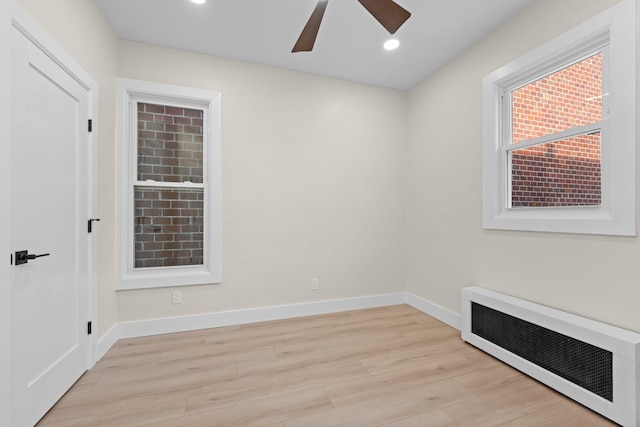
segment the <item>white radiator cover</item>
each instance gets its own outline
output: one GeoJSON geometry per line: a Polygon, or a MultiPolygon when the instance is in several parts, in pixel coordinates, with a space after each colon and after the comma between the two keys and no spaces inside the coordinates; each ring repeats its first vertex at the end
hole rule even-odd
{"type": "Polygon", "coordinates": [[[623,426],[640,426],[640,383],[639,379],[640,367],[639,359],[640,341],[640,334],[506,295],[479,287],[462,288],[462,339],[567,396],[623,426]],[[595,346],[612,353],[613,402],[605,399],[473,333],[471,312],[472,302],[595,346]]]}

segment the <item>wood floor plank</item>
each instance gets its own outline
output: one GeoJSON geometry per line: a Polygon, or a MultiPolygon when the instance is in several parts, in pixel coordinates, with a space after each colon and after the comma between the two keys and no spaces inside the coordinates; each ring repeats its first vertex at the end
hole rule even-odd
{"type": "Polygon", "coordinates": [[[481,368],[473,364],[463,355],[458,356],[453,355],[446,359],[431,361],[427,361],[411,366],[402,366],[397,369],[369,375],[353,380],[336,381],[325,388],[332,401],[337,404],[342,404],[357,400],[364,394],[365,396],[376,394],[401,393],[404,389],[418,385],[441,381],[445,379],[453,378],[466,373],[472,373],[481,368]]]}
{"type": "Polygon", "coordinates": [[[460,426],[492,426],[502,424],[537,411],[543,411],[560,397],[545,386],[523,375],[512,377],[496,387],[489,388],[475,393],[474,398],[441,408],[460,426]]]}
{"type": "Polygon", "coordinates": [[[328,363],[323,366],[305,367],[296,367],[287,372],[275,372],[271,375],[266,374],[261,377],[256,377],[251,381],[239,381],[234,384],[214,384],[204,387],[187,400],[187,410],[194,411],[200,408],[207,407],[218,409],[222,407],[239,404],[251,405],[253,401],[282,395],[312,388],[318,388],[336,381],[336,371],[348,382],[369,374],[358,362],[336,362],[328,363]]]}
{"type": "Polygon", "coordinates": [[[409,417],[436,409],[440,406],[463,400],[472,397],[472,394],[453,380],[446,380],[434,383],[420,384],[413,387],[407,387],[401,393],[397,391],[380,396],[374,396],[341,405],[335,405],[323,413],[314,412],[304,416],[285,421],[286,427],[310,426],[319,426],[323,425],[336,427],[345,426],[368,426],[392,423],[409,417]]]}
{"type": "Polygon", "coordinates": [[[174,420],[183,415],[185,406],[186,394],[177,394],[168,392],[161,395],[156,394],[133,397],[115,402],[107,402],[104,406],[99,403],[103,400],[96,398],[93,402],[80,405],[72,404],[63,405],[57,409],[51,410],[41,421],[37,426],[66,427],[123,426],[132,427],[159,423],[165,420],[174,420]]]}
{"type": "Polygon", "coordinates": [[[187,409],[184,415],[176,419],[153,423],[154,427],[163,427],[188,426],[199,427],[205,425],[209,427],[248,426],[259,426],[282,421],[289,418],[295,418],[300,414],[308,412],[321,413],[330,408],[331,404],[322,387],[318,387],[266,398],[253,400],[249,402],[242,402],[218,408],[201,407],[196,409],[187,409]]]}
{"type": "Polygon", "coordinates": [[[255,426],[276,427],[309,426],[331,427],[336,426],[526,426],[530,425],[597,426],[615,425],[607,420],[462,341],[458,331],[407,305],[386,307],[132,339],[118,341],[91,371],[87,372],[41,421],[38,427],[105,426],[123,427],[144,426],[164,427],[255,426]]]}
{"type": "Polygon", "coordinates": [[[593,427],[608,426],[612,424],[609,421],[587,409],[568,400],[557,400],[543,410],[536,411],[506,422],[501,425],[504,427],[525,427],[548,426],[577,427],[593,427]]]}
{"type": "Polygon", "coordinates": [[[443,411],[438,409],[411,416],[407,418],[392,421],[391,423],[382,425],[382,427],[416,427],[420,426],[437,427],[450,427],[455,425],[454,421],[443,411]]]}

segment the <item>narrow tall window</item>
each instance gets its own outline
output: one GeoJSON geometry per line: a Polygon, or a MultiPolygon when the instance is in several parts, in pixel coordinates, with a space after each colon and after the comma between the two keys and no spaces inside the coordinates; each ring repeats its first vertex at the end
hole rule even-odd
{"type": "Polygon", "coordinates": [[[137,179],[134,184],[134,209],[135,268],[167,267],[203,264],[204,208],[204,171],[203,110],[165,105],[136,102],[137,120],[137,179]]]}
{"type": "Polygon", "coordinates": [[[122,170],[129,172],[121,174],[119,229],[119,284],[121,289],[216,283],[220,281],[220,96],[218,92],[206,91],[132,80],[120,79],[120,113],[121,162],[122,170]]]}

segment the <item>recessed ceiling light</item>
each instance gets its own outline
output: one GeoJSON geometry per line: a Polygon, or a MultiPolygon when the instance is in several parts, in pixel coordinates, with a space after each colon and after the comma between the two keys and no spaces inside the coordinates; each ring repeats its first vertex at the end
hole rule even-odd
{"type": "Polygon", "coordinates": [[[205,0],[189,0],[193,3],[198,4],[203,4],[207,1],[205,0]]]}
{"type": "Polygon", "coordinates": [[[399,47],[400,43],[397,39],[389,39],[391,40],[387,40],[383,45],[386,50],[393,50],[399,47]]]}

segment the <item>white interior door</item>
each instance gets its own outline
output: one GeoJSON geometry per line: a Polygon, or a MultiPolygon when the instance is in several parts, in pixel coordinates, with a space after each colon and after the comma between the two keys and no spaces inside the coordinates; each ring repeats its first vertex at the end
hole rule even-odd
{"type": "Polygon", "coordinates": [[[34,425],[89,367],[89,339],[88,335],[90,271],[88,221],[90,210],[90,147],[87,125],[89,108],[89,92],[14,27],[12,37],[12,118],[11,159],[12,163],[11,206],[11,246],[14,255],[11,276],[11,364],[12,426],[34,425]],[[28,251],[29,255],[50,255],[30,259],[21,264],[21,256],[16,256],[16,251],[28,251]]]}

